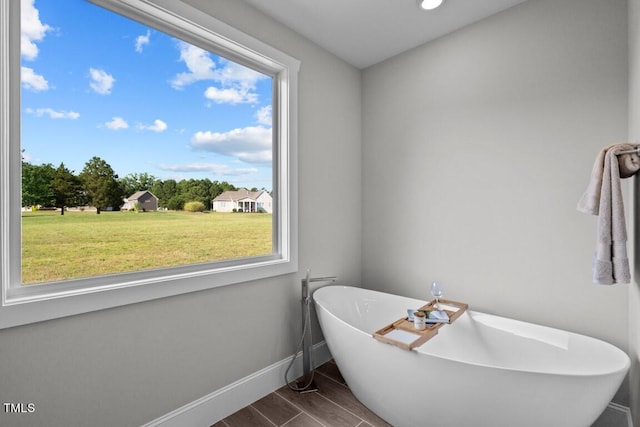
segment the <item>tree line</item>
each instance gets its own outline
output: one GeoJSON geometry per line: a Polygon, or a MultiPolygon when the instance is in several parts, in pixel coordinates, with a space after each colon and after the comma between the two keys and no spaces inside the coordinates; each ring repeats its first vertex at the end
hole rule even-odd
{"type": "MultiPolygon", "coordinates": [[[[93,206],[99,212],[108,208],[118,211],[123,204],[123,199],[138,191],[148,190],[158,198],[158,206],[172,210],[182,210],[187,202],[199,201],[210,208],[213,198],[226,191],[234,191],[239,189],[225,181],[220,182],[207,179],[192,179],[177,181],[173,179],[161,180],[147,173],[133,173],[120,178],[106,161],[98,157],[92,157],[85,165],[82,171],[76,175],[62,163],[57,168],[50,164],[34,165],[22,160],[22,206],[40,206],[60,208],[74,206],[93,206]]],[[[258,191],[255,187],[250,191],[258,191]]]]}

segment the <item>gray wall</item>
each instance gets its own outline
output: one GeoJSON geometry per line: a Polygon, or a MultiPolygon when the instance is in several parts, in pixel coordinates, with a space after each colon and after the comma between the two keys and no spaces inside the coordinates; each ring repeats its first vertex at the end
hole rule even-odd
{"type": "MultiPolygon", "coordinates": [[[[629,339],[630,355],[632,362],[630,378],[631,411],[636,425],[640,425],[640,250],[636,249],[640,247],[640,182],[638,176],[634,181],[635,203],[633,214],[635,219],[632,223],[635,227],[635,257],[634,274],[635,280],[629,289],[629,339]]],[[[640,143],[640,0],[629,0],[629,139],[640,143]]]]}
{"type": "Polygon", "coordinates": [[[310,267],[316,275],[338,275],[344,283],[360,284],[361,275],[361,200],[361,161],[360,72],[240,2],[232,0],[189,0],[191,4],[301,60],[299,109],[300,273],[293,275],[237,285],[0,331],[0,401],[35,402],[36,413],[28,415],[6,415],[0,409],[0,426],[135,426],[152,420],[291,355],[300,336],[299,282],[305,270],[310,267]],[[257,324],[238,320],[246,310],[256,313],[257,324]]]}
{"type": "MultiPolygon", "coordinates": [[[[448,298],[465,300],[477,309],[593,335],[635,352],[635,380],[631,385],[636,421],[639,409],[638,367],[640,292],[637,286],[600,287],[591,284],[590,261],[594,246],[595,218],[577,213],[574,205],[585,188],[595,155],[603,145],[624,140],[628,133],[640,140],[638,119],[627,122],[627,2],[623,0],[533,0],[371,68],[361,73],[241,2],[230,0],[187,0],[190,4],[302,60],[300,79],[300,273],[0,331],[0,400],[36,402],[36,414],[11,417],[0,412],[0,426],[135,425],[147,422],[292,354],[299,332],[299,279],[308,267],[318,274],[338,274],[344,282],[427,299],[430,280],[444,281],[448,298]],[[261,331],[235,319],[245,309],[261,313],[261,331]],[[594,308],[608,313],[603,321],[594,317],[594,308]]],[[[640,83],[631,78],[631,112],[640,110],[640,83]]],[[[640,20],[640,0],[630,0],[632,23],[640,20]]],[[[639,31],[630,31],[632,49],[640,45],[639,31]]],[[[640,54],[632,55],[632,70],[637,70],[640,54]]],[[[624,392],[617,401],[629,405],[624,392]]]]}
{"type": "MultiPolygon", "coordinates": [[[[623,0],[531,0],[495,16],[363,71],[363,285],[413,297],[429,298],[429,282],[439,280],[445,284],[445,297],[468,302],[475,309],[591,335],[628,350],[628,285],[598,286],[591,283],[591,260],[595,244],[596,218],[576,212],[575,206],[586,187],[597,152],[605,145],[627,140],[627,2],[623,0]]],[[[625,386],[617,401],[628,405],[625,386]]]]}

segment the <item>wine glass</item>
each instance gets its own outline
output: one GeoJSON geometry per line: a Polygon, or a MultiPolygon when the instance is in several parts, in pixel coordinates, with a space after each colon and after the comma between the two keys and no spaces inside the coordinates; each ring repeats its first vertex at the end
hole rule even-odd
{"type": "Polygon", "coordinates": [[[442,285],[438,282],[434,281],[431,286],[431,293],[434,297],[436,301],[435,308],[440,311],[440,307],[439,300],[443,295],[444,293],[442,285]]]}

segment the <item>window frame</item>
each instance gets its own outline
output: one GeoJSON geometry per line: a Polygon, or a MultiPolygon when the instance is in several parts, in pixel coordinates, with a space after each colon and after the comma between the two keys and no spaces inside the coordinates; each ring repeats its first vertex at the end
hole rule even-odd
{"type": "Polygon", "coordinates": [[[272,76],[274,80],[273,107],[273,201],[275,208],[273,227],[273,251],[272,255],[117,274],[45,284],[22,286],[20,274],[21,254],[21,214],[18,208],[21,204],[21,184],[20,95],[20,19],[19,0],[0,0],[0,147],[0,329],[223,286],[298,272],[297,175],[297,83],[300,61],[178,0],[87,0],[100,6],[165,32],[219,55],[272,76]]]}

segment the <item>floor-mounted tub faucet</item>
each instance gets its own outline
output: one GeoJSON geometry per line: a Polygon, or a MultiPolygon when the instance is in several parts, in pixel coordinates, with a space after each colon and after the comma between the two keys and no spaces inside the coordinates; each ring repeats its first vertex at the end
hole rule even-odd
{"type": "Polygon", "coordinates": [[[301,304],[302,312],[303,335],[301,341],[303,356],[303,377],[296,387],[296,391],[313,391],[316,389],[313,383],[313,373],[311,367],[311,348],[312,344],[311,323],[310,308],[311,298],[311,294],[309,290],[309,284],[312,282],[335,282],[338,278],[334,276],[316,277],[310,278],[310,270],[307,270],[306,276],[301,280],[302,296],[301,304]]]}

